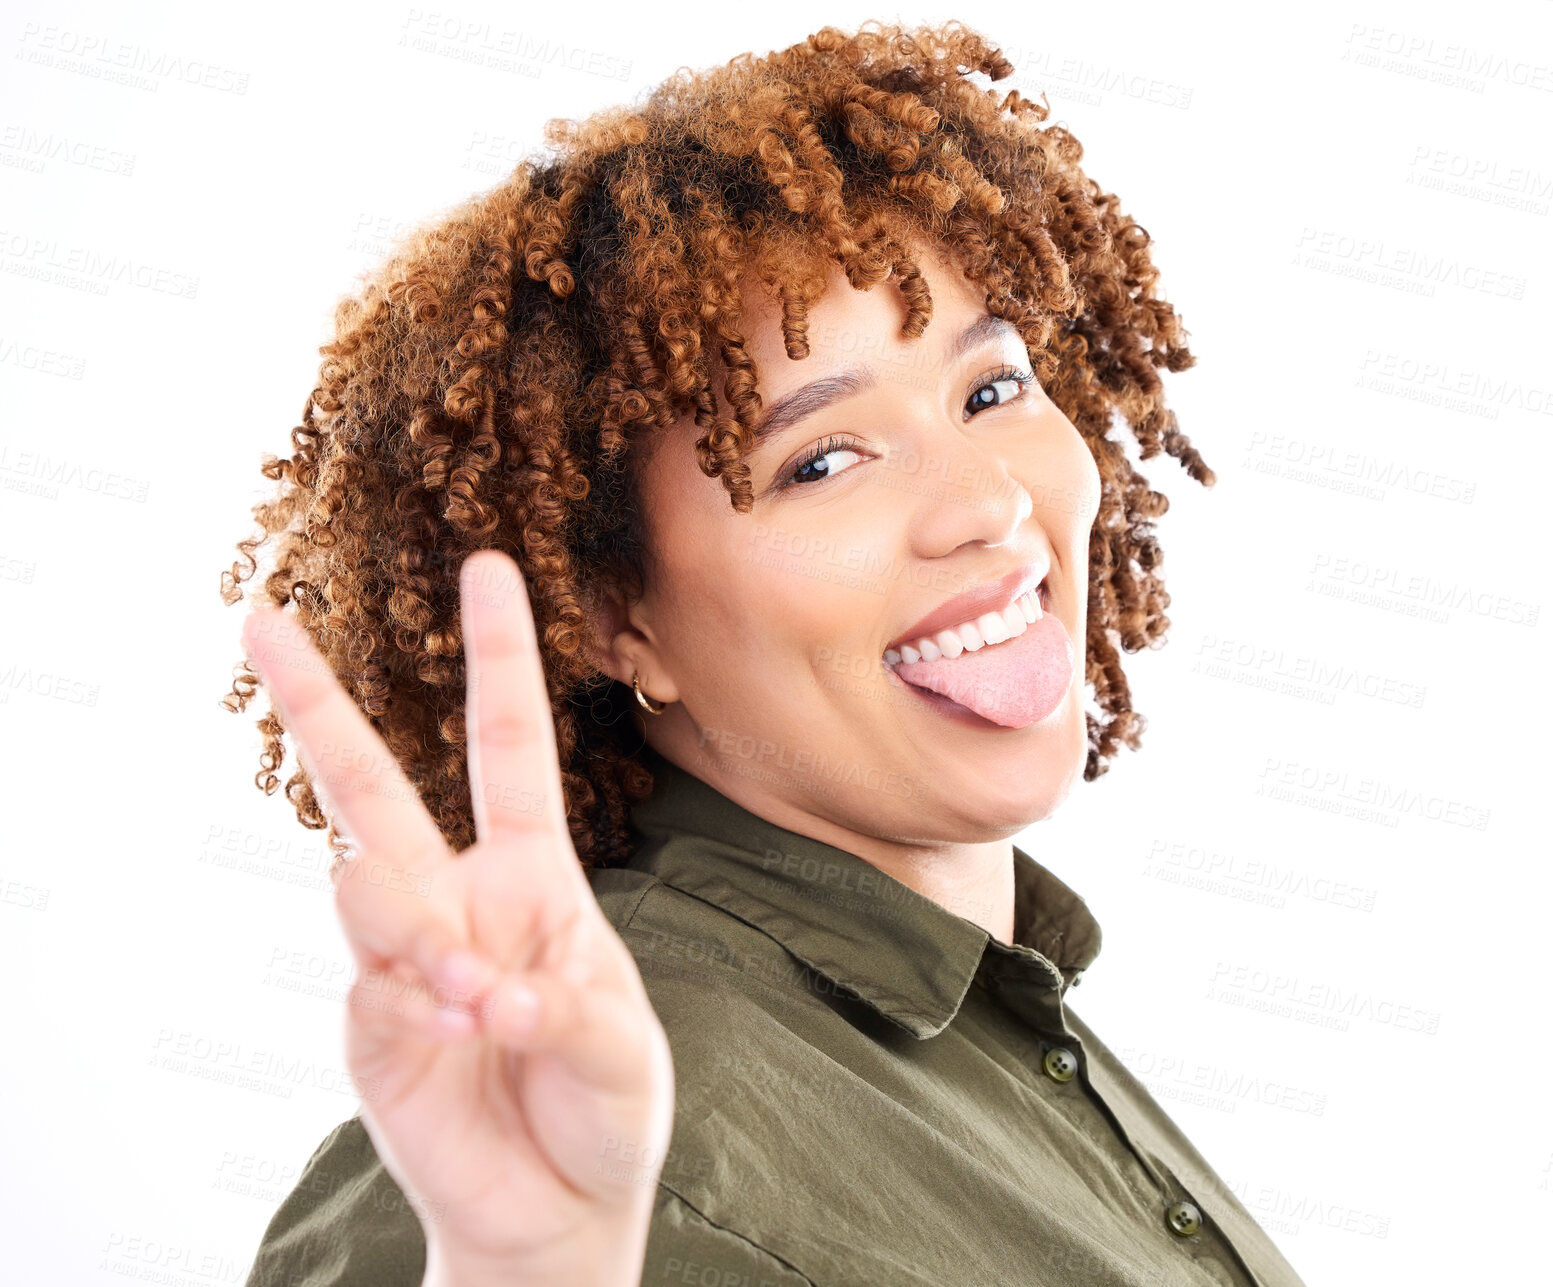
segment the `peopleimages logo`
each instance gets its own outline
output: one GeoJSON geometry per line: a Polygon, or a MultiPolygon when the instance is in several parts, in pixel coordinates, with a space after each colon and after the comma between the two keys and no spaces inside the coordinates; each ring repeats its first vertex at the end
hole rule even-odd
{"type": "Polygon", "coordinates": [[[1254,858],[1178,841],[1154,839],[1146,856],[1147,864],[1161,864],[1161,870],[1146,868],[1144,872],[1166,880],[1165,870],[1175,869],[1180,878],[1169,883],[1190,884],[1190,877],[1200,877],[1211,892],[1230,892],[1238,888],[1275,899],[1274,905],[1282,907],[1286,897],[1298,897],[1339,907],[1365,911],[1373,911],[1377,890],[1305,872],[1272,861],[1254,858]]]}
{"type": "Polygon", "coordinates": [[[703,726],[697,746],[703,753],[711,752],[726,761],[721,767],[739,773],[741,766],[766,771],[778,770],[807,780],[817,787],[823,786],[829,795],[838,786],[854,787],[909,799],[918,798],[926,789],[921,782],[895,771],[830,757],[823,752],[807,748],[795,748],[732,730],[703,726]]]}
{"type": "Polygon", "coordinates": [[[1478,830],[1488,829],[1491,810],[1436,794],[1366,776],[1351,776],[1347,771],[1266,756],[1256,794],[1348,816],[1363,816],[1389,819],[1387,825],[1395,826],[1400,816],[1408,813],[1423,819],[1478,830]]]}
{"type": "Polygon", "coordinates": [[[1269,970],[1219,961],[1210,975],[1209,998],[1315,1024],[1346,1031],[1350,1020],[1357,1019],[1432,1035],[1436,1033],[1441,1014],[1331,983],[1317,982],[1269,970]]]}
{"type": "Polygon", "coordinates": [[[196,299],[200,277],[146,261],[131,253],[108,253],[91,246],[61,244],[56,238],[37,236],[10,229],[0,229],[0,270],[12,275],[37,278],[47,283],[78,287],[103,295],[111,284],[122,284],[185,299],[196,299]]]}
{"type": "Polygon", "coordinates": [[[1418,247],[1390,244],[1383,238],[1357,235],[1338,230],[1305,226],[1295,242],[1294,265],[1352,278],[1432,298],[1439,285],[1516,300],[1524,298],[1528,279],[1418,247]]]}
{"type": "Polygon", "coordinates": [[[1250,1102],[1313,1116],[1323,1116],[1328,1098],[1324,1093],[1171,1054],[1163,1054],[1125,1046],[1118,1053],[1123,1064],[1147,1085],[1151,1093],[1221,1111],[1233,1111],[1239,1103],[1250,1102]],[[1185,1090],[1197,1092],[1198,1098],[1182,1094],[1185,1090]]]}

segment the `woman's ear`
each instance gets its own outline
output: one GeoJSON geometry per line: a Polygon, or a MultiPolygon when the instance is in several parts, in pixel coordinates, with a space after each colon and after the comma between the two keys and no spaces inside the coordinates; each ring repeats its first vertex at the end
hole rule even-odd
{"type": "Polygon", "coordinates": [[[638,604],[634,618],[623,594],[617,587],[610,586],[593,590],[588,597],[594,606],[588,611],[583,643],[585,655],[596,670],[628,686],[639,676],[642,688],[656,700],[679,701],[677,689],[659,664],[655,642],[638,627],[642,622],[642,608],[638,604]]]}
{"type": "Polygon", "coordinates": [[[603,587],[590,593],[583,644],[586,656],[596,670],[629,685],[633,671],[632,654],[639,651],[644,641],[640,633],[630,625],[628,611],[619,591],[613,587],[603,587]]]}

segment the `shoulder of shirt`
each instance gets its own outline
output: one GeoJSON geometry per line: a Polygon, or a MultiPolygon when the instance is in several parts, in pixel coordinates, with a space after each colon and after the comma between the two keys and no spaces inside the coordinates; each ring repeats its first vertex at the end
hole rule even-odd
{"type": "MultiPolygon", "coordinates": [[[[727,948],[736,943],[742,951],[788,956],[786,949],[763,930],[719,906],[669,884],[655,874],[631,868],[611,868],[589,872],[588,879],[608,923],[628,942],[644,935],[656,943],[695,951],[714,939],[727,948]]],[[[727,960],[725,953],[714,950],[705,963],[714,965],[727,960]]],[[[642,947],[633,948],[641,964],[642,947]]]]}
{"type": "Polygon", "coordinates": [[[749,1009],[751,1017],[782,997],[782,1005],[818,1001],[814,989],[804,986],[815,972],[764,929],[720,906],[663,881],[655,874],[626,867],[591,871],[588,876],[604,916],[630,949],[662,1020],[669,1022],[665,1011],[678,997],[692,1004],[716,996],[725,1001],[731,993],[759,997],[762,1003],[749,1009]]]}
{"type": "Polygon", "coordinates": [[[642,1283],[662,1281],[736,1283],[762,1287],[815,1287],[813,1281],[784,1260],[739,1232],[716,1223],[667,1183],[659,1181],[641,1275],[642,1283]]]}
{"type": "Polygon", "coordinates": [[[313,1152],[298,1179],[267,1225],[244,1287],[420,1287],[425,1271],[425,1244],[421,1219],[437,1219],[439,1214],[422,1203],[418,1210],[381,1162],[358,1114],[337,1125],[313,1152]]]}
{"type": "MultiPolygon", "coordinates": [[[[358,1114],[337,1125],[313,1152],[298,1181],[269,1222],[244,1287],[418,1287],[425,1273],[425,1237],[422,1219],[437,1220],[439,1213],[423,1203],[418,1211],[384,1166],[358,1114]]],[[[747,1275],[747,1281],[778,1287],[814,1287],[810,1280],[752,1240],[713,1221],[685,1197],[660,1180],[645,1254],[643,1281],[662,1279],[673,1266],[676,1275],[694,1264],[747,1275]]]]}
{"type": "MultiPolygon", "coordinates": [[[[786,986],[788,953],[760,930],[641,871],[619,867],[588,873],[603,914],[634,954],[657,1012],[676,1050],[677,1095],[676,1132],[685,1158],[674,1168],[688,1185],[660,1178],[647,1250],[647,1265],[680,1274],[691,1264],[739,1271],[751,1282],[780,1287],[813,1287],[809,1279],[708,1208],[699,1181],[718,1165],[727,1143],[706,1133],[698,1114],[683,1110],[702,1095],[724,1095],[718,1083],[728,1054],[724,1046],[730,1026],[773,1059],[790,1038],[776,1014],[806,993],[786,986]]],[[[315,1150],[266,1228],[244,1287],[420,1287],[425,1263],[423,1219],[435,1221],[439,1214],[402,1190],[384,1166],[358,1113],[335,1127],[315,1150]]]]}
{"type": "Polygon", "coordinates": [[[772,1165],[772,1103],[793,1104],[793,1096],[814,1092],[812,1066],[831,1063],[828,1054],[809,1046],[819,1032],[832,1031],[844,1042],[850,1026],[826,1003],[823,979],[762,929],[647,872],[621,868],[589,873],[603,911],[631,952],[673,1052],[676,1087],[674,1133],[659,1181],[643,1283],[689,1274],[688,1281],[729,1281],[776,1287],[805,1287],[811,1280],[766,1245],[736,1177],[772,1165]],[[707,1272],[707,1278],[694,1277],[694,1263],[707,1272]]]}
{"type": "Polygon", "coordinates": [[[619,933],[628,927],[649,890],[663,884],[654,874],[629,868],[604,868],[589,870],[587,877],[602,911],[613,928],[619,933]]]}

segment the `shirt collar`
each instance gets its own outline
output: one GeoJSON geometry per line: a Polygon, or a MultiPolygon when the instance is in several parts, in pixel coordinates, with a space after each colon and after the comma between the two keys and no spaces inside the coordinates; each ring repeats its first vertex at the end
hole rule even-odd
{"type": "Polygon", "coordinates": [[[656,780],[652,795],[632,808],[631,823],[642,839],[629,866],[651,873],[666,884],[716,906],[767,934],[793,955],[919,1038],[937,1034],[951,1022],[987,954],[994,956],[998,976],[1019,975],[1062,994],[1094,960],[1102,943],[1099,926],[1081,898],[1016,845],[1014,943],[1002,944],[981,927],[934,902],[858,856],[768,822],[646,746],[641,758],[656,780]]]}

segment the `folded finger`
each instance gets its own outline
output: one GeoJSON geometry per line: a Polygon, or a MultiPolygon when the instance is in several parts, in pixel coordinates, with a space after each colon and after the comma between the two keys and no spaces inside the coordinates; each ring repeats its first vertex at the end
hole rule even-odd
{"type": "Polygon", "coordinates": [[[400,965],[387,970],[362,970],[346,998],[356,1037],[371,1042],[394,1041],[410,1036],[432,1041],[455,1040],[475,1034],[479,1030],[478,999],[470,994],[433,985],[412,969],[400,965]]]}
{"type": "Polygon", "coordinates": [[[479,1008],[485,1031],[495,1042],[523,1053],[561,1057],[577,1076],[601,1091],[625,1092],[640,1088],[643,1076],[642,1049],[656,1041],[655,1018],[645,997],[571,982],[552,973],[524,972],[507,975],[488,992],[479,1008]]]}

